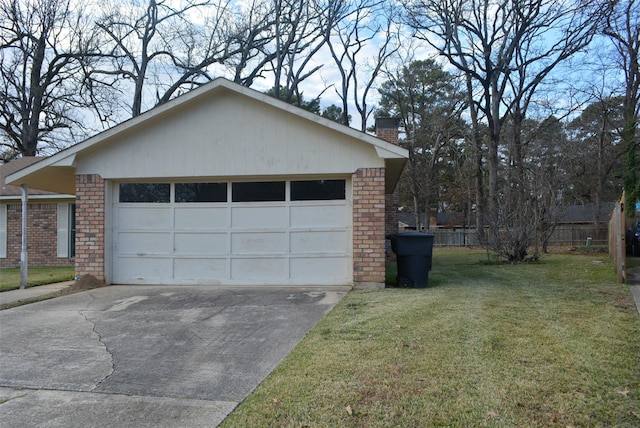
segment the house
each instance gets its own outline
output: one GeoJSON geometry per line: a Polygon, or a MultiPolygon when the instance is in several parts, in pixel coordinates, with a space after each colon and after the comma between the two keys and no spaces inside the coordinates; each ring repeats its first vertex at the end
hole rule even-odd
{"type": "MultiPolygon", "coordinates": [[[[75,196],[68,194],[62,194],[34,189],[28,189],[28,199],[27,222],[30,226],[27,235],[28,261],[31,266],[74,266],[74,228],[75,196]]],[[[34,164],[43,158],[23,157],[0,165],[0,267],[15,267],[20,265],[22,244],[22,187],[5,184],[5,177],[23,168],[34,164]]]]}
{"type": "Polygon", "coordinates": [[[331,285],[379,286],[384,282],[385,197],[393,192],[409,154],[399,146],[339,124],[221,78],[6,177],[9,184],[76,196],[76,275],[90,274],[110,284],[331,285]]]}
{"type": "MultiPolygon", "coordinates": [[[[581,224],[593,224],[595,220],[596,204],[592,202],[589,202],[584,204],[568,205],[564,208],[562,217],[559,219],[558,224],[570,224],[574,225],[581,224]]],[[[600,208],[598,218],[598,222],[606,224],[610,221],[612,212],[614,211],[615,202],[602,202],[600,208]]]]}

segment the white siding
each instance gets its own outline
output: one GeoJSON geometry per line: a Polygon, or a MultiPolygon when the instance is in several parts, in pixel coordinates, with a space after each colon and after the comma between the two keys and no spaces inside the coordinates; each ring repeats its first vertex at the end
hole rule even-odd
{"type": "Polygon", "coordinates": [[[86,157],[79,156],[77,160],[77,173],[98,173],[105,179],[179,177],[222,177],[327,174],[350,174],[362,167],[384,167],[384,159],[380,158],[372,145],[282,110],[267,108],[255,100],[231,93],[219,93],[216,97],[190,106],[140,128],[86,157]]]}

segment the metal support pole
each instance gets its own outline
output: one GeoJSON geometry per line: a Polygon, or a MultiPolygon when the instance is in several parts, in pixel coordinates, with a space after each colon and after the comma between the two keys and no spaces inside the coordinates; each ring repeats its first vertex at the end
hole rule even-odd
{"type": "Polygon", "coordinates": [[[27,248],[27,214],[28,192],[28,188],[26,184],[21,185],[22,213],[22,230],[20,268],[21,272],[21,276],[20,289],[26,288],[28,280],[28,271],[27,248]]]}

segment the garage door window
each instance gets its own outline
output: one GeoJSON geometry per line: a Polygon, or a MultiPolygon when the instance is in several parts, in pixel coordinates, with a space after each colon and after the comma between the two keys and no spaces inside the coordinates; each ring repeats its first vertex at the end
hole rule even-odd
{"type": "Polygon", "coordinates": [[[291,181],[291,201],[329,200],[345,200],[345,180],[306,180],[304,181],[291,181]]]}
{"type": "Polygon", "coordinates": [[[242,182],[232,183],[232,202],[258,202],[281,201],[285,201],[285,181],[279,181],[277,182],[242,182]]]}
{"type": "Polygon", "coordinates": [[[166,183],[120,183],[119,190],[119,202],[126,203],[166,203],[170,202],[170,184],[166,183]]]}
{"type": "Polygon", "coordinates": [[[175,202],[179,203],[196,202],[227,202],[227,183],[177,183],[175,186],[175,202]]]}

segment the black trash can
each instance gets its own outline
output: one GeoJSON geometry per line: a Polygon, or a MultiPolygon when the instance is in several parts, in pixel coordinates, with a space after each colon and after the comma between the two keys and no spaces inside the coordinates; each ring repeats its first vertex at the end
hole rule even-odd
{"type": "Polygon", "coordinates": [[[432,256],[434,235],[432,235],[416,232],[404,232],[386,236],[391,242],[391,247],[397,257],[397,272],[396,285],[399,287],[407,287],[426,288],[428,284],[428,277],[432,264],[432,256]]]}

